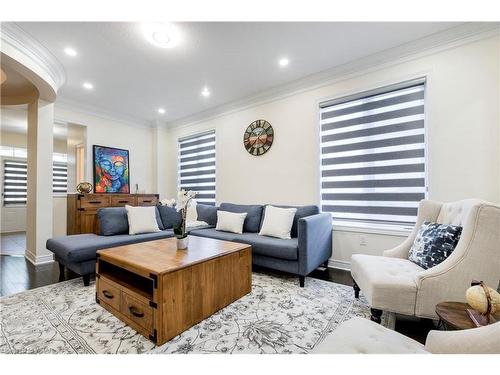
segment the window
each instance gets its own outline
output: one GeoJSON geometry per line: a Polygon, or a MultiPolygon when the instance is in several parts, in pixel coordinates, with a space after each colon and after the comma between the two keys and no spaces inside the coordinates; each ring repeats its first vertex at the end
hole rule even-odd
{"type": "MultiPolygon", "coordinates": [[[[27,201],[27,164],[26,160],[4,160],[3,199],[4,206],[13,205],[25,205],[27,201]]],[[[67,166],[66,162],[60,161],[53,161],[53,193],[64,194],[67,192],[67,166]]],[[[64,154],[54,154],[54,160],[66,160],[66,155],[64,154]]]]}
{"type": "Polygon", "coordinates": [[[4,160],[4,165],[3,198],[4,206],[16,204],[26,204],[27,196],[27,161],[14,161],[4,160]]]}
{"type": "Polygon", "coordinates": [[[178,185],[179,189],[189,190],[198,192],[197,201],[204,204],[215,205],[216,171],[215,130],[183,138],[178,140],[178,150],[179,172],[178,185]]]}
{"type": "Polygon", "coordinates": [[[424,105],[425,81],[422,79],[334,100],[320,104],[321,148],[321,210],[332,213],[334,223],[350,225],[385,224],[403,226],[410,226],[416,222],[418,202],[426,197],[426,179],[424,105]]]}

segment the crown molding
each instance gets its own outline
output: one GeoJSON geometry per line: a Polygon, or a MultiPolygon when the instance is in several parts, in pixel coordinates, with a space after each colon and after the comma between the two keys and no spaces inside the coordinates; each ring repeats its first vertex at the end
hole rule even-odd
{"type": "MultiPolygon", "coordinates": [[[[71,112],[75,112],[90,116],[96,117],[110,121],[119,122],[125,125],[146,128],[152,128],[155,124],[152,122],[126,115],[104,110],[96,107],[84,104],[71,100],[60,98],[58,98],[55,103],[55,108],[71,112]]],[[[66,117],[56,113],[56,117],[59,121],[66,122],[76,122],[67,116],[66,117]]]]}
{"type": "Polygon", "coordinates": [[[58,61],[56,57],[52,54],[39,42],[26,32],[19,26],[15,23],[11,22],[1,22],[1,34],[2,50],[4,44],[9,46],[22,55],[30,58],[33,62],[47,73],[54,83],[56,87],[56,91],[63,85],[66,79],[66,73],[62,64],[58,61]]]}
{"type": "Polygon", "coordinates": [[[234,101],[176,120],[167,122],[166,126],[171,129],[190,126],[205,121],[281,99],[304,92],[320,88],[351,77],[364,74],[409,61],[499,34],[500,23],[494,22],[488,22],[465,23],[432,35],[374,54],[313,74],[297,80],[262,92],[258,94],[234,101]]]}

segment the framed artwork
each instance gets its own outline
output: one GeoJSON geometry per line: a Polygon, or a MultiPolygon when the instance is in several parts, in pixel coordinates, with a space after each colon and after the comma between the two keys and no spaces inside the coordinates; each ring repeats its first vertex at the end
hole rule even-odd
{"type": "Polygon", "coordinates": [[[93,167],[94,189],[95,193],[130,193],[129,151],[127,150],[97,145],[93,145],[93,167]]]}

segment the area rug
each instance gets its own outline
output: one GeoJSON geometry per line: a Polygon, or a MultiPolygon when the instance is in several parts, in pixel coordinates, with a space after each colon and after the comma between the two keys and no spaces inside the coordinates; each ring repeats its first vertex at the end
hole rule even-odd
{"type": "Polygon", "coordinates": [[[127,326],[95,302],[95,286],[84,287],[80,279],[63,282],[5,297],[0,299],[0,353],[227,353],[308,353],[341,322],[355,316],[369,317],[369,307],[363,298],[355,299],[351,287],[307,277],[305,288],[299,288],[297,278],[271,274],[254,273],[252,292],[159,347],[127,326]]]}

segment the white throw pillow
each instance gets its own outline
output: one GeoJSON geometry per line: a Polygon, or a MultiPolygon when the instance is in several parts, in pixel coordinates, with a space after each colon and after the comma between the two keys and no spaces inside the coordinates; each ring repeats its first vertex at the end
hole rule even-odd
{"type": "Polygon", "coordinates": [[[160,230],[156,218],[156,206],[136,207],[126,205],[125,207],[127,211],[128,220],[129,228],[129,234],[132,235],[144,233],[159,232],[160,230]]]}
{"type": "Polygon", "coordinates": [[[242,234],[243,226],[247,213],[235,213],[224,211],[217,210],[217,219],[216,230],[221,231],[225,231],[240,234],[242,234]]]}
{"type": "Polygon", "coordinates": [[[293,222],[297,208],[280,208],[268,205],[265,209],[265,214],[263,224],[259,233],[259,235],[262,235],[280,238],[283,239],[291,239],[291,230],[293,222]]]}

